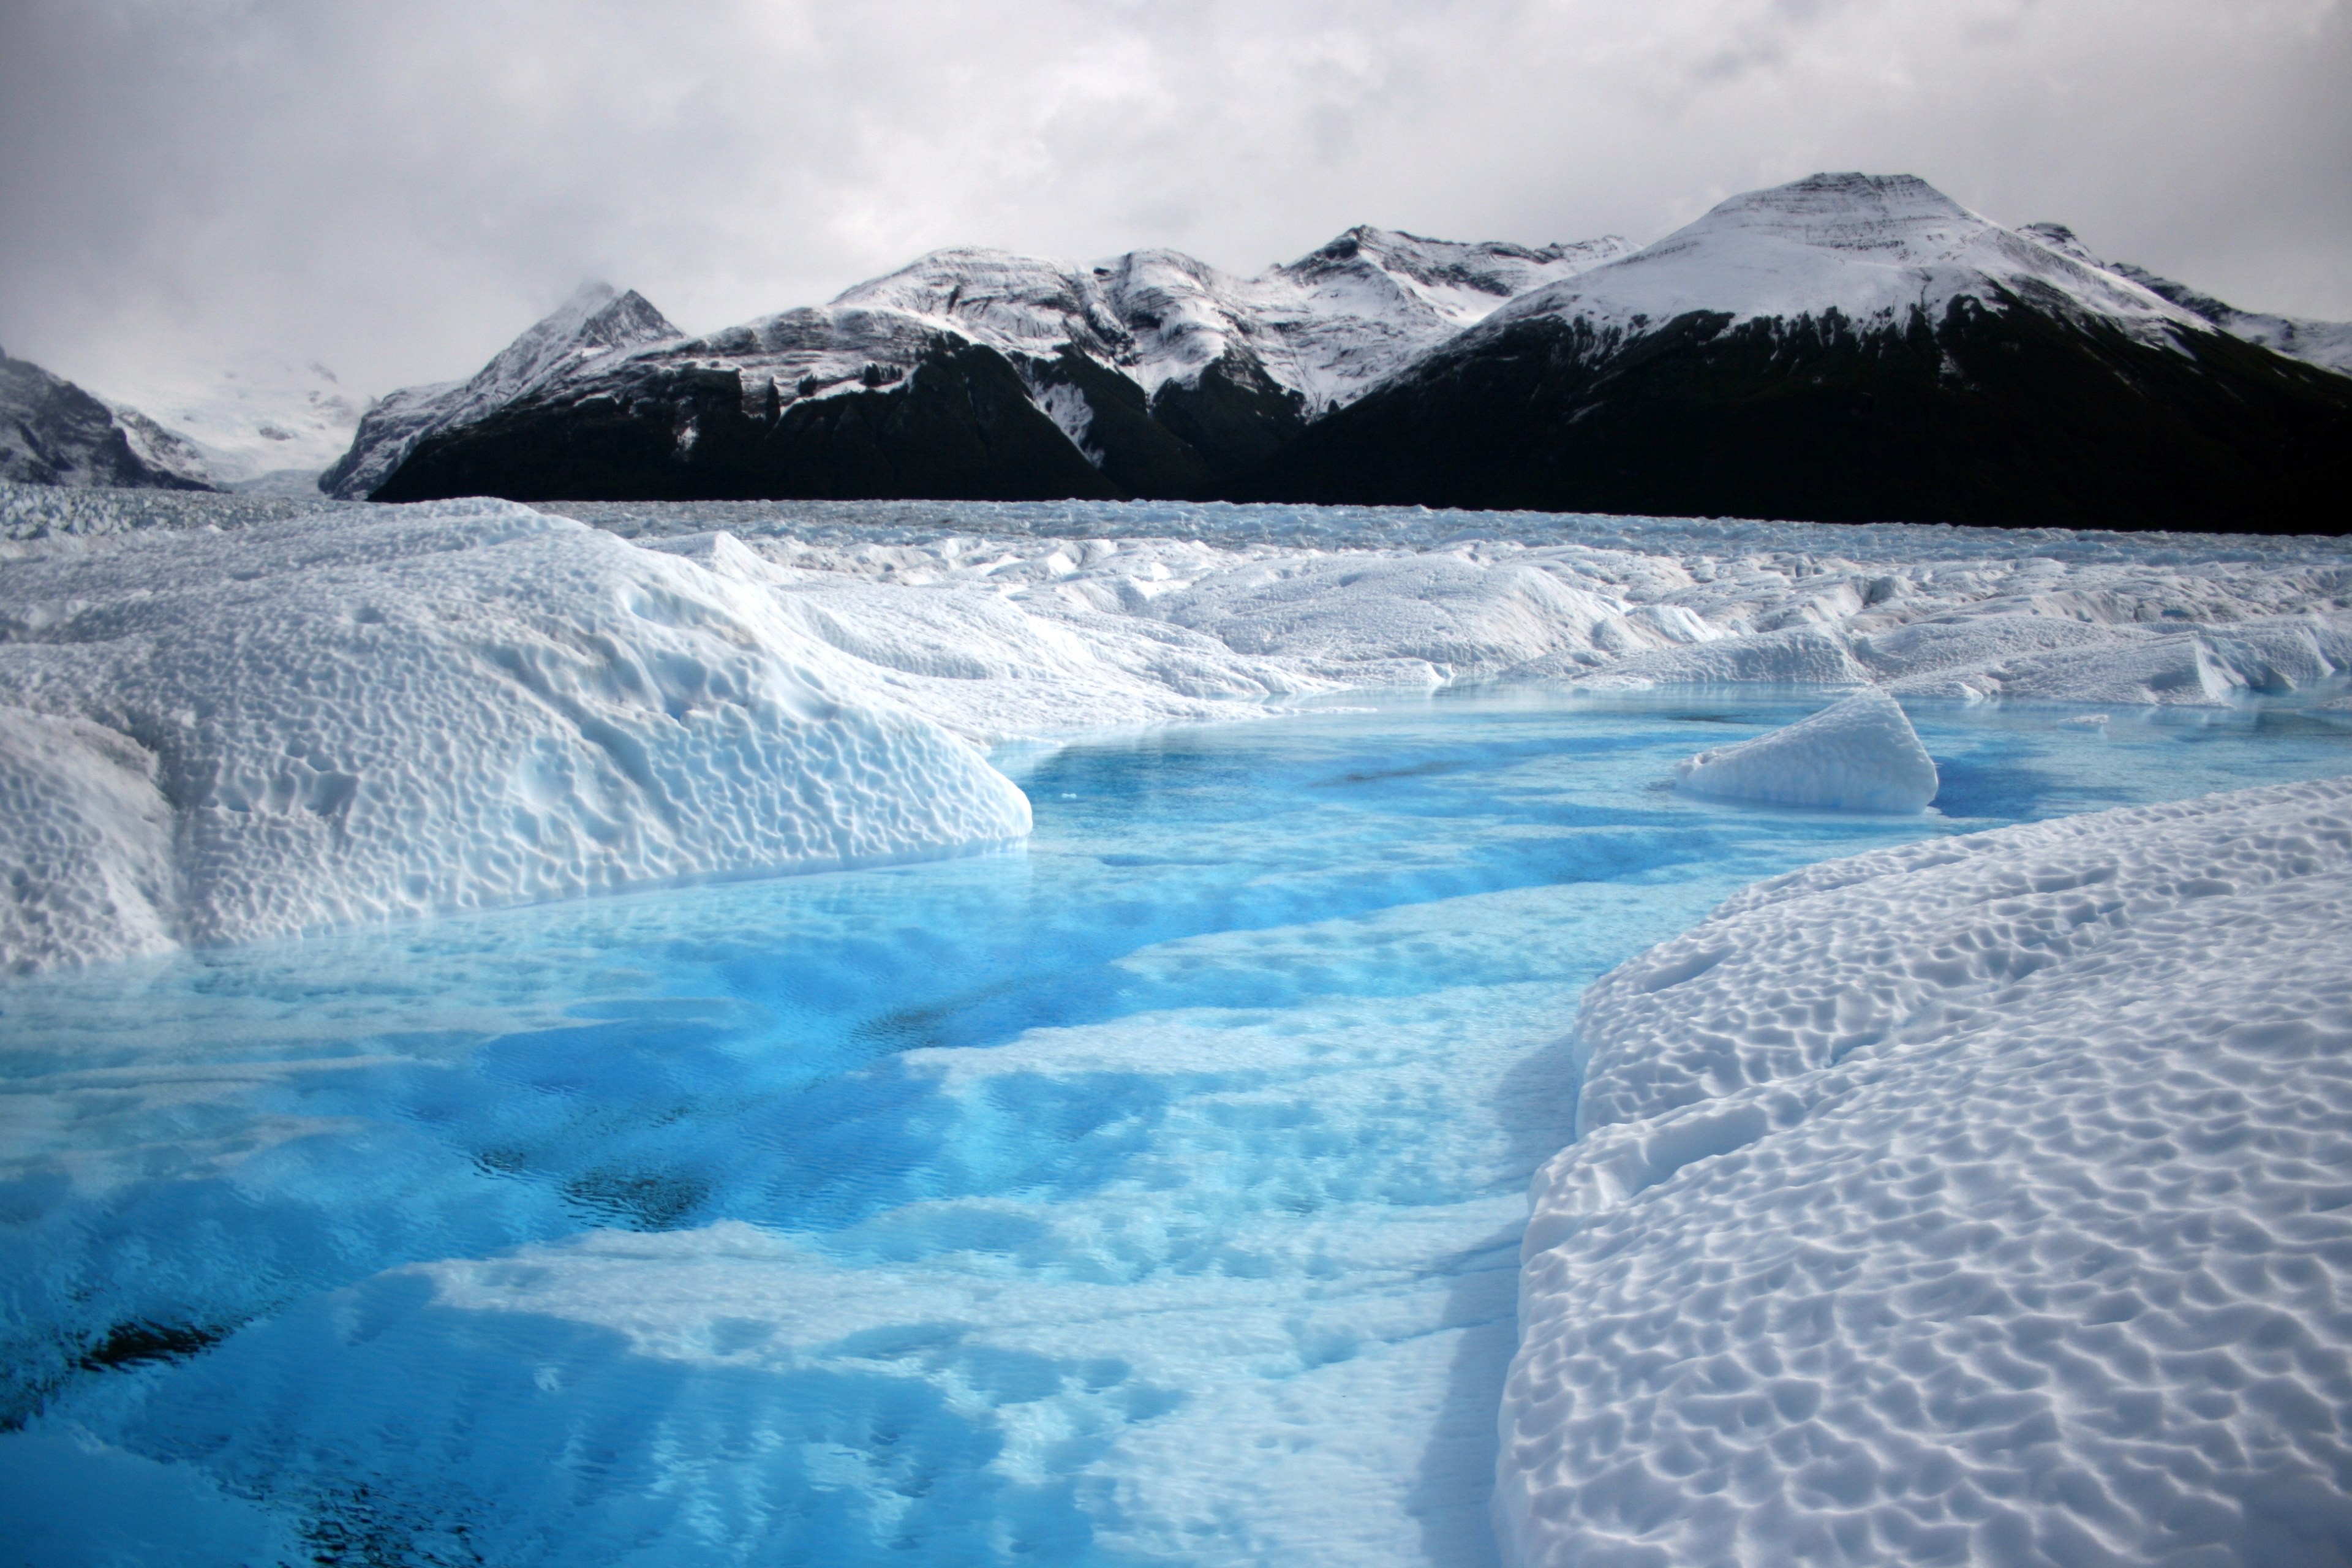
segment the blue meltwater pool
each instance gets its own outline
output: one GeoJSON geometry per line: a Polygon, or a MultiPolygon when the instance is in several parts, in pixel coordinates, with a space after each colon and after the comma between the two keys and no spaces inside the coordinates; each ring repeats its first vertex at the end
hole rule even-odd
{"type": "Polygon", "coordinates": [[[654,892],[150,961],[0,985],[0,1534],[26,1563],[594,1563],[1476,1564],[1494,1559],[1486,1508],[1528,1174],[1570,1136],[1576,1077],[1568,1036],[1581,987],[1753,879],[1898,840],[2352,769],[2352,725],[2284,710],[2066,728],[2058,710],[1914,710],[1945,781],[1937,816],[1875,818],[1714,805],[1664,788],[1675,759],[1792,720],[1824,700],[1799,693],[1601,699],[1527,691],[1341,700],[1251,722],[1003,754],[1038,825],[1024,851],[914,866],[654,892]]]}

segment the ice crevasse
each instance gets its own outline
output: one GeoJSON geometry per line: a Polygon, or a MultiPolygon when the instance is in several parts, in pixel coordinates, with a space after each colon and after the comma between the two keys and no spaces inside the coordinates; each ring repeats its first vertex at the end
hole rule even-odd
{"type": "Polygon", "coordinates": [[[1587,992],[1575,1030],[1584,1071],[1577,1141],[1538,1173],[1522,1256],[1520,1343],[1504,1395],[1495,1517],[1506,1559],[1524,1565],[1718,1563],[2326,1564],[2352,1559],[2352,778],[2252,790],[1914,844],[1811,867],[1738,894],[1689,931],[1626,963],[1587,992]]]}
{"type": "Polygon", "coordinates": [[[142,537],[13,563],[0,623],[0,969],[21,971],[417,912],[491,906],[680,879],[873,862],[1018,838],[1031,825],[1026,799],[970,744],[904,709],[849,699],[830,669],[840,658],[758,589],[570,521],[505,502],[467,500],[367,519],[322,515],[246,530],[142,537]]]}

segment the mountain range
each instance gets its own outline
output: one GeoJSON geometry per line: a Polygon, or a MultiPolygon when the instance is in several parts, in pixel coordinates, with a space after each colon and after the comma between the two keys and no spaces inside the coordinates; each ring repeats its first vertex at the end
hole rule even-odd
{"type": "Polygon", "coordinates": [[[834,299],[698,337],[683,333],[640,295],[591,284],[464,382],[402,389],[371,406],[320,489],[392,501],[485,492],[521,500],[1194,498],[1796,518],[2307,532],[2352,527],[2352,326],[2255,314],[2087,249],[2061,225],[2002,228],[1910,176],[1825,174],[1733,198],[1647,247],[1612,237],[1542,247],[1447,242],[1360,226],[1294,262],[1244,279],[1167,249],[1075,265],[969,247],[939,251],[834,299]]]}

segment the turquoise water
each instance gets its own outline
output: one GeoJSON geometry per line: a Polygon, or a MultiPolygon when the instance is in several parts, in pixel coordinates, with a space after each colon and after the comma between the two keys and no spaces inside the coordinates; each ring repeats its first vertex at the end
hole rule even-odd
{"type": "Polygon", "coordinates": [[[1575,1089],[1564,1041],[1582,985],[1759,876],[1906,838],[2352,769],[2352,727],[2283,709],[2069,730],[2053,710],[1915,710],[1947,783],[1936,816],[1878,819],[1707,804],[1662,787],[1675,759],[1799,717],[1822,698],[1752,692],[1617,700],[1526,690],[1327,702],[1262,721],[1003,754],[1037,811],[1024,851],[834,875],[682,889],[114,966],[0,988],[0,1532],[30,1562],[1071,1563],[1491,1562],[1485,1508],[1528,1175],[1569,1136],[1575,1089]]]}

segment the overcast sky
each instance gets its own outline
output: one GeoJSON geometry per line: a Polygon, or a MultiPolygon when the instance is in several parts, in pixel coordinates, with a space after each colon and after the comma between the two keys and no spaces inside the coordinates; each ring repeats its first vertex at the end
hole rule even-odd
{"type": "Polygon", "coordinates": [[[109,391],[171,364],[279,354],[324,360],[359,392],[466,374],[586,276],[637,289],[690,331],[813,302],[940,245],[974,243],[1070,258],[1170,245],[1244,273],[1300,254],[1359,221],[1460,239],[1656,238],[1729,194],[1831,168],[1916,173],[1999,222],[2065,221],[2096,250],[2186,279],[2247,308],[2352,319],[2352,4],[2328,0],[0,0],[0,345],[109,391]]]}

